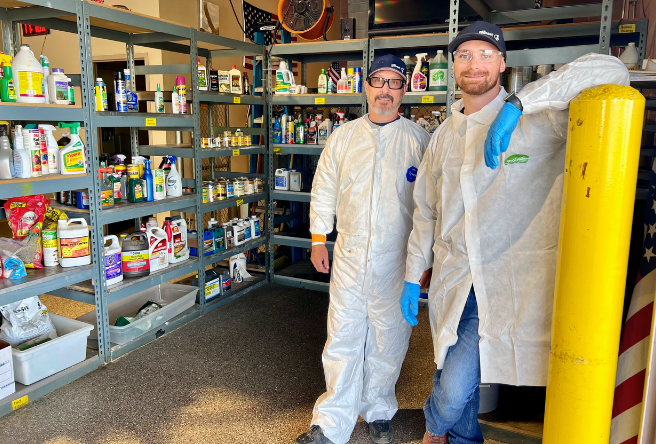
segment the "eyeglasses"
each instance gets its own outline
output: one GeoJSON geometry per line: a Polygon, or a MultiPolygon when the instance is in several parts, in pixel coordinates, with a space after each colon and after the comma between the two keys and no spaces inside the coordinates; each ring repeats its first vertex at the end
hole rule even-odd
{"type": "Polygon", "coordinates": [[[388,79],[377,77],[368,77],[367,81],[370,86],[376,88],[382,88],[387,82],[389,89],[394,90],[398,90],[403,89],[407,81],[400,79],[388,79]]]}
{"type": "Polygon", "coordinates": [[[467,50],[456,50],[453,54],[453,58],[455,63],[469,63],[473,59],[474,55],[480,63],[492,63],[498,61],[503,55],[503,53],[499,51],[487,50],[474,51],[474,52],[467,50]]]}

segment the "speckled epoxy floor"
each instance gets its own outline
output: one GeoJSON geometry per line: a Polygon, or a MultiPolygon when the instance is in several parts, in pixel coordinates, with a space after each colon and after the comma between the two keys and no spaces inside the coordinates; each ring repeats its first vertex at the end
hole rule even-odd
{"type": "MultiPolygon", "coordinates": [[[[292,443],[297,435],[307,430],[314,401],[324,390],[321,354],[326,335],[327,294],[271,285],[247,295],[169,334],[5,417],[0,419],[0,443],[22,443],[75,444],[98,443],[163,444],[186,443],[292,443]]],[[[414,329],[410,347],[397,388],[400,409],[394,420],[396,443],[420,444],[424,429],[422,404],[429,391],[434,367],[427,312],[422,310],[419,317],[420,325],[414,329]]],[[[359,423],[349,443],[370,443],[365,423],[359,423]]]]}

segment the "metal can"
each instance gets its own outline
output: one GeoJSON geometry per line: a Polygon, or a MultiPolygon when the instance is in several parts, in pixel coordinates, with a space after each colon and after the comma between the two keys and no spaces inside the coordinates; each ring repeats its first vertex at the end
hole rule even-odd
{"type": "Polygon", "coordinates": [[[247,195],[254,194],[254,184],[253,179],[245,178],[244,179],[244,194],[247,195]]]}
{"type": "Polygon", "coordinates": [[[210,138],[201,138],[201,148],[204,149],[210,148],[211,140],[210,138]]]}
{"type": "Polygon", "coordinates": [[[219,181],[217,184],[217,196],[218,200],[225,200],[227,197],[227,183],[224,179],[223,181],[219,181]]]}
{"type": "Polygon", "coordinates": [[[202,203],[208,203],[209,201],[209,194],[207,185],[203,185],[202,190],[202,203]]]}
{"type": "Polygon", "coordinates": [[[217,197],[217,183],[213,182],[209,182],[207,185],[208,187],[208,197],[210,202],[214,202],[218,200],[217,197]]]}
{"type": "Polygon", "coordinates": [[[132,178],[139,179],[140,177],[140,168],[138,164],[128,164],[127,166],[127,170],[128,178],[132,178]]]}
{"type": "Polygon", "coordinates": [[[213,146],[217,148],[220,148],[222,145],[222,141],[221,137],[217,137],[213,138],[213,146]]]}
{"type": "Polygon", "coordinates": [[[253,184],[255,193],[263,193],[264,191],[264,184],[262,179],[260,178],[255,178],[253,179],[254,185],[253,184]]]}
{"type": "Polygon", "coordinates": [[[229,199],[235,197],[234,186],[232,182],[228,181],[227,183],[226,181],[226,198],[229,199]]]}
{"type": "Polygon", "coordinates": [[[96,79],[95,88],[95,111],[108,111],[107,90],[105,82],[100,77],[96,79]]]}
{"type": "Polygon", "coordinates": [[[235,135],[232,135],[231,138],[231,146],[240,146],[239,140],[239,136],[235,135]]]}
{"type": "Polygon", "coordinates": [[[226,130],[224,131],[223,140],[223,145],[224,147],[228,147],[231,146],[231,141],[232,137],[231,132],[230,130],[226,130]]]}
{"type": "Polygon", "coordinates": [[[236,197],[240,197],[244,195],[244,182],[238,179],[233,182],[234,192],[234,196],[236,197]]]}

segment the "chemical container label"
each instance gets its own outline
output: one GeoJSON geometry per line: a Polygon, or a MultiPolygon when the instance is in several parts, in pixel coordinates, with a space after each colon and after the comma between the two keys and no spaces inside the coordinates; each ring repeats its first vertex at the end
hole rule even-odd
{"type": "Polygon", "coordinates": [[[18,71],[19,93],[20,97],[44,97],[43,86],[43,74],[38,72],[24,71],[18,71]]]}
{"type": "MultiPolygon", "coordinates": [[[[101,202],[101,207],[110,207],[114,205],[114,190],[104,190],[100,192],[101,202]]],[[[88,201],[88,197],[87,200],[88,201]]],[[[88,202],[87,203],[88,206],[88,202]]]]}
{"type": "Polygon", "coordinates": [[[15,410],[29,403],[29,400],[28,395],[26,395],[22,397],[12,401],[12,410],[15,410]]]}
{"type": "Polygon", "coordinates": [[[242,199],[240,199],[236,201],[236,206],[238,207],[243,204],[244,200],[242,199]]]}
{"type": "Polygon", "coordinates": [[[273,150],[274,153],[280,153],[282,150],[282,148],[280,147],[274,147],[273,150]]]}
{"type": "Polygon", "coordinates": [[[83,237],[58,239],[60,247],[60,258],[75,258],[88,256],[90,254],[89,249],[89,239],[88,235],[83,237]]]}
{"type": "MultiPolygon", "coordinates": [[[[65,154],[63,158],[64,168],[67,172],[75,172],[80,173],[84,172],[84,154],[82,149],[78,149],[65,154]]],[[[80,145],[82,143],[78,142],[80,145]]]]}
{"type": "Polygon", "coordinates": [[[124,272],[135,272],[142,271],[150,269],[149,264],[149,254],[147,250],[140,250],[138,251],[122,252],[122,266],[124,272]]]}
{"type": "MultiPolygon", "coordinates": [[[[241,97],[234,97],[233,99],[233,103],[238,104],[242,103],[241,102],[241,97]]],[[[240,87],[239,86],[238,83],[235,87],[236,88],[240,87]]],[[[234,78],[233,80],[233,87],[234,85],[234,78]]]]}
{"type": "Polygon", "coordinates": [[[319,98],[315,98],[314,104],[315,103],[317,105],[325,105],[325,97],[321,97],[319,98]]]}
{"type": "Polygon", "coordinates": [[[107,280],[113,279],[122,275],[122,268],[121,253],[117,252],[115,253],[105,254],[104,260],[105,266],[105,272],[107,280]]]}
{"type": "Polygon", "coordinates": [[[156,118],[146,118],[146,126],[148,127],[152,126],[156,126],[156,118]]]}
{"type": "Polygon", "coordinates": [[[49,248],[57,248],[57,235],[55,230],[43,230],[42,233],[43,247],[44,249],[49,248]]]}
{"type": "Polygon", "coordinates": [[[55,86],[56,100],[60,100],[69,101],[69,92],[70,88],[68,83],[67,81],[61,82],[63,81],[55,81],[55,86]]]}
{"type": "Polygon", "coordinates": [[[435,68],[430,70],[430,87],[437,86],[447,86],[447,69],[439,68],[435,68]]]}
{"type": "Polygon", "coordinates": [[[205,289],[205,296],[206,300],[215,296],[220,293],[220,278],[218,278],[206,284],[205,289]]]}
{"type": "Polygon", "coordinates": [[[167,239],[158,239],[154,237],[150,237],[150,264],[151,272],[164,268],[168,265],[168,260],[167,257],[168,251],[167,239]]]}
{"type": "Polygon", "coordinates": [[[434,97],[432,96],[422,96],[422,103],[434,103],[434,97]]]}
{"type": "Polygon", "coordinates": [[[239,156],[240,154],[240,150],[238,149],[233,149],[233,154],[231,155],[235,156],[239,156]]]}
{"type": "Polygon", "coordinates": [[[619,33],[632,33],[636,32],[636,25],[634,24],[623,24],[619,26],[619,33]]]}

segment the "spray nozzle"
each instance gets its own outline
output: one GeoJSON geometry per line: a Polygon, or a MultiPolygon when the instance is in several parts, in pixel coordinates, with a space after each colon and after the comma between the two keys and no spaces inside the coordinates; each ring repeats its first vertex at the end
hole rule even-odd
{"type": "Polygon", "coordinates": [[[73,134],[77,135],[79,130],[80,124],[79,122],[70,122],[72,123],[59,122],[58,125],[59,128],[70,128],[71,134],[73,134]]]}
{"type": "Polygon", "coordinates": [[[429,55],[426,53],[418,53],[420,54],[416,54],[417,60],[419,62],[424,61],[426,56],[429,55]]]}
{"type": "Polygon", "coordinates": [[[44,131],[48,132],[51,134],[53,133],[51,132],[56,130],[56,128],[54,126],[46,124],[39,124],[38,127],[40,129],[44,129],[44,131]]]}
{"type": "Polygon", "coordinates": [[[0,121],[0,136],[7,136],[9,127],[9,122],[7,121],[0,121]]]}
{"type": "Polygon", "coordinates": [[[41,60],[41,64],[43,67],[48,66],[49,66],[49,60],[47,56],[43,55],[40,56],[41,60]]]}
{"type": "Polygon", "coordinates": [[[115,162],[120,165],[124,164],[124,162],[126,158],[126,156],[121,154],[117,154],[113,156],[115,157],[115,162]]]}
{"type": "Polygon", "coordinates": [[[177,157],[173,155],[169,155],[168,158],[171,163],[175,163],[177,161],[177,157]]]}

